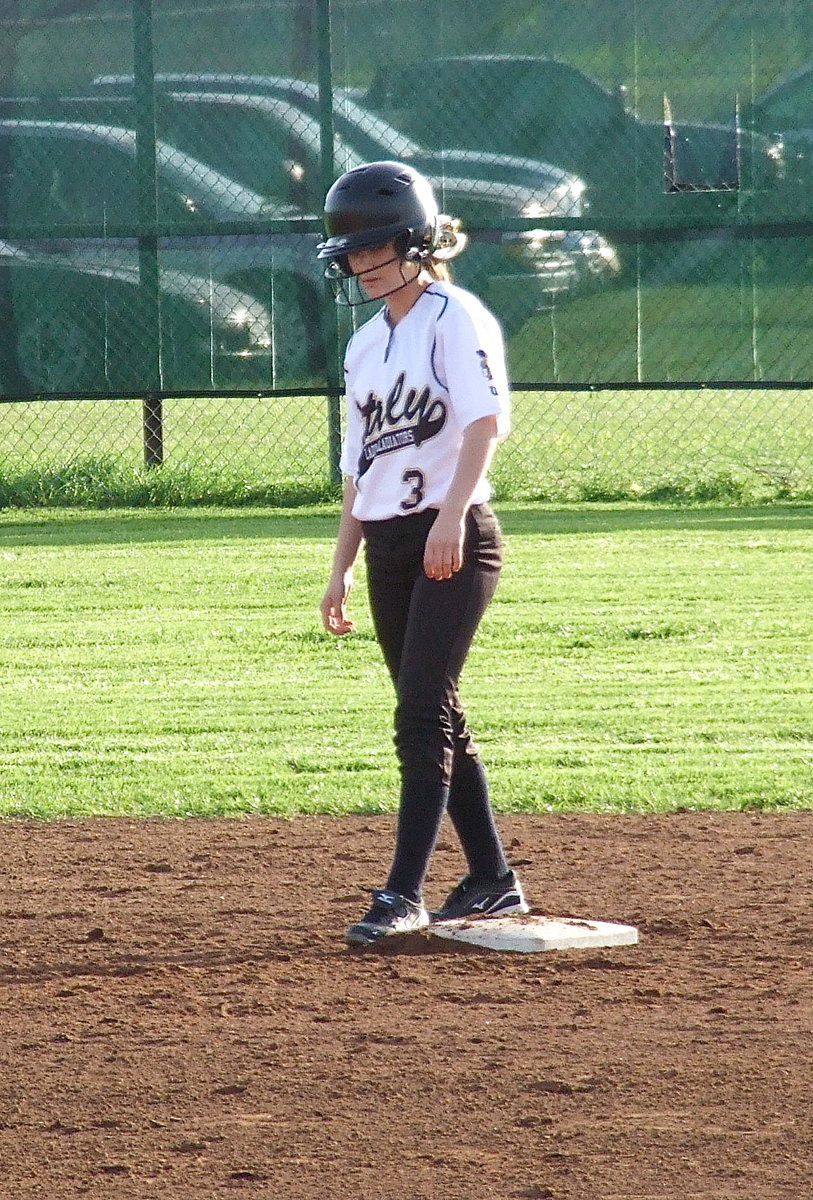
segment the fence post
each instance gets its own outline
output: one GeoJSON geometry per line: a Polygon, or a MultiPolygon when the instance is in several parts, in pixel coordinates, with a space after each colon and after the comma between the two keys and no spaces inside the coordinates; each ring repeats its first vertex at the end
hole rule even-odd
{"type": "Polygon", "coordinates": [[[162,465],[164,458],[163,427],[163,409],[161,396],[156,393],[147,393],[142,399],[142,414],[144,461],[147,467],[162,465]]]}
{"type": "Polygon", "coordinates": [[[158,219],[153,32],[153,0],[133,0],[134,104],[134,121],[136,133],[136,186],[137,190],[140,319],[135,328],[140,328],[144,347],[143,447],[145,465],[151,467],[163,463],[163,420],[160,393],[162,389],[160,331],[160,272],[158,250],[158,219]]]}
{"type": "MultiPolygon", "coordinates": [[[[322,174],[322,192],[326,195],[335,177],[333,104],[331,0],[317,0],[317,38],[320,129],[320,154],[322,174]]],[[[328,456],[331,481],[335,483],[340,479],[341,422],[340,402],[343,391],[343,377],[336,306],[326,281],[323,322],[326,364],[328,439],[328,456]]]]}

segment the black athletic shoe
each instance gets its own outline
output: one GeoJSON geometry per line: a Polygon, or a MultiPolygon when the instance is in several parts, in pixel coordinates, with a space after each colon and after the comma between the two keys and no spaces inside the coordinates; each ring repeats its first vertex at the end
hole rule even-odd
{"type": "Polygon", "coordinates": [[[429,923],[429,914],[422,903],[416,903],[401,895],[387,890],[374,890],[372,907],[359,922],[351,926],[347,932],[346,939],[348,943],[358,945],[368,945],[388,936],[411,932],[426,927],[429,923]]]}
{"type": "Polygon", "coordinates": [[[499,916],[528,913],[529,909],[519,881],[512,870],[498,880],[478,881],[467,876],[453,889],[440,909],[432,913],[432,921],[439,921],[478,916],[499,916]]]}

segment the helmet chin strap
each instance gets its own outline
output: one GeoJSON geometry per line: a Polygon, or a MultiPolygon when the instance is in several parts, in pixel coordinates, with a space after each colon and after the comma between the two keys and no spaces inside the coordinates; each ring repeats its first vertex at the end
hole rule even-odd
{"type": "Polygon", "coordinates": [[[399,255],[358,273],[348,275],[343,272],[338,262],[332,261],[324,273],[330,283],[337,305],[348,307],[355,307],[377,302],[397,293],[414,282],[420,274],[422,264],[421,259],[408,253],[406,257],[399,255]],[[381,268],[389,266],[395,262],[400,262],[402,282],[385,293],[372,297],[367,295],[360,281],[361,277],[381,268]],[[403,266],[406,262],[415,263],[420,267],[417,273],[408,278],[404,275],[403,266]]]}

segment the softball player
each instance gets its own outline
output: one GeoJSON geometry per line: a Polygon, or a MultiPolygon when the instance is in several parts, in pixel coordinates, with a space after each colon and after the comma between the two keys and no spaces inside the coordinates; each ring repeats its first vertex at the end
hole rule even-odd
{"type": "Polygon", "coordinates": [[[401,771],[401,792],[395,853],[385,888],[374,890],[371,909],[346,933],[350,944],[369,944],[386,936],[421,928],[435,919],[529,911],[519,881],[507,863],[492,811],[486,775],[460,702],[458,680],[475,632],[497,585],[502,560],[500,527],[488,504],[490,490],[486,474],[496,444],[509,430],[509,396],[500,325],[476,297],[452,284],[444,264],[466,245],[457,223],[439,214],[429,181],[407,165],[377,161],[346,173],[330,188],[325,205],[326,240],[318,248],[339,302],[355,304],[384,299],[383,307],[350,339],[345,358],[347,414],[341,466],[347,481],[331,576],[320,608],[325,628],[339,636],[354,630],[347,607],[358,552],[364,542],[374,628],[396,688],[395,743],[401,771]],[[448,812],[468,862],[468,873],[431,918],[421,896],[444,811],[448,812]]]}

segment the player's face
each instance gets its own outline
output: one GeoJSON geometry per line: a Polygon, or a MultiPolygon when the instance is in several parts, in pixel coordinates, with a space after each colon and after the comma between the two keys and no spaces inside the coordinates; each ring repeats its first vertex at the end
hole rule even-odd
{"type": "Polygon", "coordinates": [[[384,245],[364,250],[357,251],[348,255],[350,269],[370,299],[377,299],[388,295],[401,288],[419,274],[418,264],[403,260],[398,254],[393,242],[384,245]]]}

